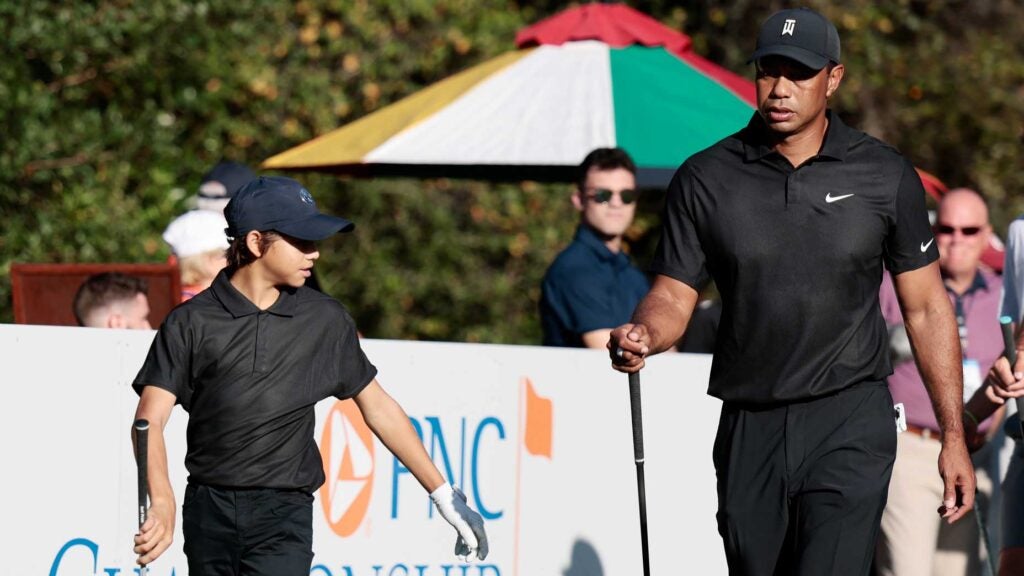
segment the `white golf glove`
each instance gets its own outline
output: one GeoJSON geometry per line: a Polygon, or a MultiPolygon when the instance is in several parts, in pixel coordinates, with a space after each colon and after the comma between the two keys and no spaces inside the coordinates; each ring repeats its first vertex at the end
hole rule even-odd
{"type": "Polygon", "coordinates": [[[458,534],[455,546],[455,554],[467,562],[474,553],[479,560],[484,560],[488,553],[488,545],[487,538],[482,517],[466,504],[467,498],[459,488],[446,483],[439,487],[430,494],[431,499],[444,519],[456,529],[458,534]]]}

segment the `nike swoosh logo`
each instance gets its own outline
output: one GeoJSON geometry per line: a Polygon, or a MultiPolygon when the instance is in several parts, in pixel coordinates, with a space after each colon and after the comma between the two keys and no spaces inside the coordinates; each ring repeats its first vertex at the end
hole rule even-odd
{"type": "Polygon", "coordinates": [[[836,202],[853,196],[856,194],[849,194],[838,196],[833,197],[829,192],[825,199],[827,203],[831,203],[836,202]]]}
{"type": "Polygon", "coordinates": [[[921,243],[920,248],[921,253],[928,251],[927,250],[934,240],[934,238],[929,241],[929,242],[925,243],[921,243]]]}

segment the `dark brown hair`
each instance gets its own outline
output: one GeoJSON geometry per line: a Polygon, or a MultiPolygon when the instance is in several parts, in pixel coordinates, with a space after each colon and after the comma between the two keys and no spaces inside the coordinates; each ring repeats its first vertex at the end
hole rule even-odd
{"type": "Polygon", "coordinates": [[[148,285],[144,279],[115,272],[106,272],[93,275],[86,279],[76,293],[73,303],[73,311],[80,326],[84,326],[87,319],[93,310],[118,302],[134,299],[137,294],[147,295],[148,285]]]}
{"type": "MultiPolygon", "coordinates": [[[[237,238],[232,239],[231,243],[226,252],[227,264],[228,268],[235,270],[239,269],[254,262],[257,258],[249,249],[246,243],[247,234],[237,238]]],[[[258,246],[261,253],[265,253],[273,242],[282,238],[277,232],[269,231],[261,231],[260,240],[258,246]]]]}
{"type": "Polygon", "coordinates": [[[590,169],[595,167],[599,170],[612,170],[620,168],[624,168],[634,175],[636,174],[636,167],[634,162],[627,152],[621,148],[599,148],[590,152],[581,163],[578,170],[577,179],[577,186],[582,191],[585,186],[587,175],[590,169]]]}

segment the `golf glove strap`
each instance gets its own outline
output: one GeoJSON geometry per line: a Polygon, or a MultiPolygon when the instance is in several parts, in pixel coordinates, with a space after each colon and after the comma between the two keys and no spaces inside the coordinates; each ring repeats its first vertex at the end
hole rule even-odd
{"type": "Polygon", "coordinates": [[[479,560],[484,560],[488,553],[488,544],[482,517],[466,504],[467,498],[459,488],[446,483],[439,487],[430,494],[431,499],[444,519],[456,529],[458,534],[455,546],[455,554],[468,560],[474,553],[479,560]]]}

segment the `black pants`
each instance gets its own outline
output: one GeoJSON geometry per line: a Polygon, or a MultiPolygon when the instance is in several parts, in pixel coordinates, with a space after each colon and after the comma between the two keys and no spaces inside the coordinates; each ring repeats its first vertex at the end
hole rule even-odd
{"type": "Polygon", "coordinates": [[[187,557],[190,576],[308,576],[312,561],[312,496],[303,492],[268,489],[229,490],[190,483],[186,488],[182,515],[183,521],[184,551],[187,557]]]}
{"type": "Polygon", "coordinates": [[[833,395],[802,402],[766,408],[728,404],[723,407],[713,453],[718,479],[719,510],[717,517],[731,575],[868,575],[895,456],[896,438],[892,400],[884,381],[856,385],[833,395]]]}

